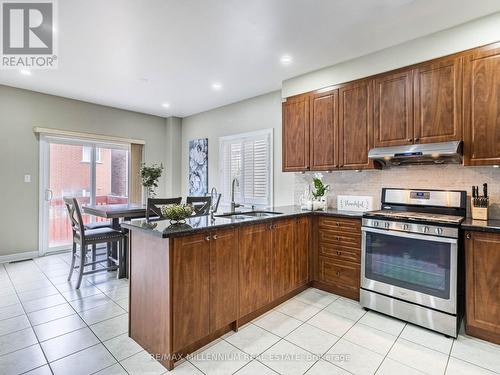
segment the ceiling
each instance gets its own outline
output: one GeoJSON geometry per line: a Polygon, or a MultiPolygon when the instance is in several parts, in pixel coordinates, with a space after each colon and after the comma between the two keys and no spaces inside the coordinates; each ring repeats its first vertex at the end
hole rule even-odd
{"type": "Polygon", "coordinates": [[[283,80],[441,30],[500,10],[500,0],[490,0],[232,0],[59,0],[58,7],[57,41],[59,66],[57,70],[35,70],[28,77],[17,71],[0,70],[0,83],[12,86],[165,117],[178,116],[182,117],[279,89],[283,80]],[[286,66],[279,61],[283,55],[290,55],[294,61],[286,66]],[[221,83],[219,91],[212,88],[213,83],[221,83]],[[162,103],[169,103],[169,108],[163,108],[162,103]]]}

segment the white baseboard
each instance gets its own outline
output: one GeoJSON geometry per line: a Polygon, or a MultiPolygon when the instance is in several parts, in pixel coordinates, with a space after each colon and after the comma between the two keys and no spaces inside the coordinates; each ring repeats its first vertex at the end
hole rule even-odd
{"type": "Polygon", "coordinates": [[[13,254],[0,256],[0,264],[2,263],[6,263],[14,261],[18,261],[28,259],[35,258],[39,256],[39,252],[37,251],[33,251],[31,252],[15,253],[13,254]]]}

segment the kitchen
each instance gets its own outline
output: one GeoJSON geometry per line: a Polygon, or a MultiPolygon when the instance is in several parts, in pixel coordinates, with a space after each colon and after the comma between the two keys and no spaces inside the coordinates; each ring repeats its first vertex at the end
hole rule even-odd
{"type": "MultiPolygon", "coordinates": [[[[241,21],[258,10],[279,18],[288,38],[288,51],[278,44],[261,53],[274,62],[256,66],[250,75],[227,57],[251,52],[231,44],[219,58],[207,52],[207,64],[197,64],[196,79],[188,79],[189,68],[160,79],[166,88],[158,89],[153,66],[134,72],[134,96],[102,77],[102,97],[97,97],[67,69],[70,60],[56,70],[0,71],[0,118],[6,139],[0,172],[5,186],[2,234],[0,280],[5,290],[0,297],[0,373],[92,373],[287,374],[374,373],[485,374],[500,373],[500,279],[497,268],[500,263],[500,156],[499,125],[500,40],[498,4],[486,1],[478,5],[463,3],[453,11],[422,1],[384,1],[382,5],[366,0],[354,6],[319,3],[317,9],[296,3],[283,13],[264,5],[235,8],[223,1],[219,7],[241,21]],[[106,251],[104,259],[94,254],[66,217],[54,223],[52,205],[61,194],[60,210],[70,194],[81,207],[81,231],[106,251]],[[325,21],[334,14],[339,20],[358,11],[365,15],[350,43],[360,50],[345,48],[336,40],[343,31],[325,21]],[[303,40],[294,47],[296,23],[304,25],[303,12],[333,29],[320,38],[314,31],[305,38],[316,52],[308,52],[303,40]],[[77,167],[91,176],[76,188],[51,189],[52,172],[61,167],[62,181],[77,180],[69,171],[77,167]],[[73,251],[50,245],[51,234],[43,230],[64,225],[64,241],[77,244],[73,251]],[[53,161],[60,149],[59,159],[69,159],[70,151],[79,159],[65,167],[53,161]],[[100,246],[96,230],[103,230],[114,245],[100,246]],[[388,29],[365,17],[378,10],[388,29]],[[374,32],[374,46],[361,36],[365,30],[374,32]],[[146,185],[142,173],[155,173],[154,184],[146,185]],[[196,197],[210,203],[198,214],[196,197]],[[16,155],[20,168],[12,168],[7,155],[16,155]],[[176,201],[153,208],[155,198],[176,201]],[[337,45],[338,52],[321,52],[325,45],[337,45]],[[228,71],[214,76],[214,65],[228,71]],[[91,227],[109,220],[112,227],[91,227]],[[171,91],[170,86],[185,87],[185,92],[171,91]],[[82,249],[80,269],[74,261],[82,249]],[[208,88],[199,89],[200,75],[208,88]],[[305,62],[307,52],[317,62],[305,62]]],[[[228,32],[232,26],[204,6],[212,30],[228,32]]],[[[183,17],[194,9],[169,2],[155,7],[183,17]]],[[[70,59],[66,35],[60,31],[60,58],[70,59]]],[[[259,39],[247,24],[237,35],[252,42],[259,39]]],[[[259,21],[265,35],[275,35],[269,19],[259,21]]],[[[99,50],[105,62],[113,60],[113,50],[99,50]]],[[[195,31],[208,31],[198,17],[195,31]]],[[[59,4],[60,10],[73,14],[72,6],[59,4]]],[[[161,22],[149,11],[143,10],[151,22],[161,22]]],[[[121,16],[137,10],[129,3],[121,16]]],[[[178,46],[180,56],[194,48],[178,46]]],[[[64,30],[73,30],[63,19],[64,30]]],[[[117,79],[110,67],[106,74],[117,79]]]]}

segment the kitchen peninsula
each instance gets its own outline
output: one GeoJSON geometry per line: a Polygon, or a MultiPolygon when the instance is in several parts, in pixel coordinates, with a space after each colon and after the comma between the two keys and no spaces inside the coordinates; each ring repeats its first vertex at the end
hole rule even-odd
{"type": "Polygon", "coordinates": [[[273,213],[257,212],[221,217],[200,216],[188,219],[185,224],[172,225],[167,221],[148,222],[144,220],[135,220],[122,225],[130,230],[130,306],[129,335],[170,370],[177,360],[255,318],[302,291],[310,285],[354,299],[359,299],[359,275],[361,228],[361,213],[330,210],[318,212],[302,211],[299,207],[287,206],[273,209],[273,213]]]}

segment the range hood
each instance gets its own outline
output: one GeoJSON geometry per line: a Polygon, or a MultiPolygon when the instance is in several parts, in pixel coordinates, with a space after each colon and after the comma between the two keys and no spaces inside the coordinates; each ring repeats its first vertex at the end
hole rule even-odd
{"type": "Polygon", "coordinates": [[[368,155],[369,159],[374,161],[384,167],[417,164],[423,165],[448,163],[453,164],[462,164],[462,141],[454,141],[448,142],[421,144],[387,147],[374,148],[370,150],[368,155]]]}

